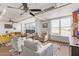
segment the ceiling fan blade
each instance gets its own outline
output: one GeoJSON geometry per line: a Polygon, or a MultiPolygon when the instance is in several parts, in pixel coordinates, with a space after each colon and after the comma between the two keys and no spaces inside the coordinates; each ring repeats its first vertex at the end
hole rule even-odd
{"type": "Polygon", "coordinates": [[[35,16],[33,13],[29,12],[30,15],[35,16]]]}
{"type": "Polygon", "coordinates": [[[15,8],[17,7],[7,6],[9,8],[15,8]]]}
{"type": "Polygon", "coordinates": [[[10,6],[6,6],[9,8],[12,8],[21,10],[25,10],[23,9],[22,9],[10,6]]]}
{"type": "Polygon", "coordinates": [[[29,9],[32,11],[43,11],[40,9],[29,9]]]}

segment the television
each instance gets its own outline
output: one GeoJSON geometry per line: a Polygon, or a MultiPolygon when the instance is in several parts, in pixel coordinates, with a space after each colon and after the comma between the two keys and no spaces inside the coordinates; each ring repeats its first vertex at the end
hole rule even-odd
{"type": "Polygon", "coordinates": [[[4,24],[4,28],[9,29],[11,29],[13,27],[12,24],[4,24]]]}
{"type": "Polygon", "coordinates": [[[26,30],[26,33],[35,33],[35,30],[28,30],[30,29],[26,30]]]}

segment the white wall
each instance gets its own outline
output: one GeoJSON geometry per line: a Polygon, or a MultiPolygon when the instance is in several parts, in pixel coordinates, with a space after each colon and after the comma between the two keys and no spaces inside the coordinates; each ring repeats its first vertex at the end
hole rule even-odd
{"type": "Polygon", "coordinates": [[[21,32],[21,24],[19,23],[16,24],[15,22],[13,25],[13,28],[11,29],[6,29],[4,28],[4,24],[11,24],[13,23],[11,23],[0,21],[0,34],[5,34],[5,30],[6,31],[10,32],[8,33],[13,32],[21,32]],[[14,29],[15,26],[16,29],[14,29]]]}
{"type": "Polygon", "coordinates": [[[41,32],[41,21],[39,20],[34,21],[36,22],[36,29],[35,30],[38,34],[39,36],[41,32]]]}
{"type": "Polygon", "coordinates": [[[13,24],[13,28],[17,28],[12,30],[14,31],[12,32],[21,32],[22,31],[21,28],[21,24],[19,23],[15,23],[13,24]]]}
{"type": "Polygon", "coordinates": [[[41,32],[47,32],[48,34],[49,27],[49,25],[48,27],[48,28],[43,28],[43,24],[46,23],[47,23],[48,26],[49,24],[49,21],[41,21],[41,32]]]}
{"type": "Polygon", "coordinates": [[[0,22],[0,34],[4,34],[5,32],[4,28],[4,24],[1,24],[0,22]]]}
{"type": "Polygon", "coordinates": [[[8,31],[10,32],[14,29],[6,29],[4,28],[4,24],[10,24],[12,23],[8,23],[0,21],[0,34],[5,34],[5,31],[8,31]]]}

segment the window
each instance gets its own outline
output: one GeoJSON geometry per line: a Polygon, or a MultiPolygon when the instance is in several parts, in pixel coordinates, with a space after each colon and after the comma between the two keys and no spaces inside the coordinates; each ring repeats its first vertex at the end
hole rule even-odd
{"type": "Polygon", "coordinates": [[[57,35],[66,36],[70,36],[71,34],[71,29],[72,21],[71,17],[63,17],[58,19],[52,20],[51,21],[51,35],[57,35]]]}
{"type": "Polygon", "coordinates": [[[34,22],[32,23],[28,23],[25,25],[26,29],[31,30],[35,30],[35,23],[34,22]]]}
{"type": "Polygon", "coordinates": [[[63,17],[65,18],[61,18],[61,36],[70,36],[71,34],[71,24],[72,26],[71,18],[69,17],[63,17]]]}
{"type": "Polygon", "coordinates": [[[52,20],[51,23],[51,34],[54,35],[59,35],[59,20],[52,20]]]}

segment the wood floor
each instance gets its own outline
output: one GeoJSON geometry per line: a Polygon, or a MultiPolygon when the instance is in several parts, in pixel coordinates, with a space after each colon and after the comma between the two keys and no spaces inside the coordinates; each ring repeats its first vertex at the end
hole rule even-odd
{"type": "Polygon", "coordinates": [[[0,47],[0,56],[10,56],[10,55],[9,51],[11,47],[9,46],[10,47],[3,46],[5,47],[0,47]]]}

